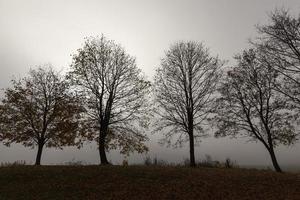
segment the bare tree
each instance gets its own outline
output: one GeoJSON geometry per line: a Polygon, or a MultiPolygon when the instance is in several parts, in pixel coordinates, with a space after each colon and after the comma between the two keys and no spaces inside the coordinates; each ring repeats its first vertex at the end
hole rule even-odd
{"type": "Polygon", "coordinates": [[[284,76],[280,84],[276,85],[276,89],[286,95],[292,101],[299,105],[300,103],[300,35],[300,16],[294,17],[290,14],[288,10],[280,9],[281,10],[276,10],[270,14],[270,20],[269,24],[257,26],[259,36],[256,41],[252,42],[260,51],[264,54],[263,61],[271,67],[272,67],[284,76]]]}
{"type": "Polygon", "coordinates": [[[0,106],[0,139],[7,145],[14,143],[21,143],[25,146],[38,146],[38,148],[35,165],[40,165],[43,147],[56,147],[61,148],[66,145],[74,145],[77,136],[79,125],[80,114],[83,110],[78,99],[69,91],[69,84],[57,73],[53,70],[51,66],[45,66],[34,70],[30,70],[29,76],[19,80],[12,80],[12,87],[5,90],[5,95],[0,106]]]}
{"type": "Polygon", "coordinates": [[[295,119],[296,115],[293,111],[293,107],[287,104],[283,95],[274,89],[279,76],[278,72],[271,67],[263,65],[260,61],[260,52],[256,50],[251,49],[236,57],[238,64],[229,71],[219,89],[221,96],[216,100],[217,105],[215,109],[216,114],[214,122],[218,129],[216,136],[228,136],[244,135],[251,138],[252,140],[261,142],[268,151],[270,155],[274,168],[278,172],[282,171],[278,163],[273,149],[279,144],[283,144],[287,145],[291,144],[297,140],[297,133],[295,130],[295,119]]]}
{"type": "Polygon", "coordinates": [[[157,71],[155,79],[155,93],[157,108],[157,119],[155,132],[163,130],[164,138],[162,142],[170,145],[173,137],[178,136],[174,146],[180,145],[184,142],[189,141],[190,147],[190,165],[195,167],[194,145],[198,138],[205,135],[204,130],[205,121],[211,110],[211,105],[214,100],[213,94],[216,88],[219,76],[219,69],[224,63],[217,58],[211,57],[208,50],[201,43],[191,42],[178,42],[171,47],[162,60],[160,68],[157,71]]]}
{"type": "Polygon", "coordinates": [[[84,44],[73,57],[73,63],[71,67],[70,77],[73,81],[78,90],[82,92],[86,99],[85,104],[87,112],[87,120],[89,124],[87,126],[86,134],[90,140],[95,139],[98,143],[101,164],[109,164],[106,155],[106,150],[120,148],[122,153],[128,154],[130,152],[137,151],[140,153],[148,150],[144,143],[148,139],[142,129],[148,126],[148,100],[147,96],[149,93],[150,83],[144,79],[136,65],[134,58],[127,54],[123,48],[112,41],[107,39],[102,35],[101,37],[91,38],[87,39],[84,44]]]}

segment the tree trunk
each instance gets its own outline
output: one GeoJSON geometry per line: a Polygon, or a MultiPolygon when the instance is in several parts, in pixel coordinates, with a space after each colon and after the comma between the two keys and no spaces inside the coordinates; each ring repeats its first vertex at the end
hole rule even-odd
{"type": "Polygon", "coordinates": [[[274,150],[271,146],[269,149],[268,148],[270,154],[273,166],[276,171],[276,172],[280,172],[281,174],[282,171],[277,161],[277,159],[275,155],[274,150]]]}
{"type": "Polygon", "coordinates": [[[194,148],[194,137],[192,132],[191,134],[189,134],[190,150],[190,165],[191,167],[195,167],[196,165],[195,161],[194,148]]]}
{"type": "Polygon", "coordinates": [[[101,129],[99,136],[99,147],[100,163],[101,165],[105,165],[109,164],[109,163],[106,156],[105,145],[105,138],[103,133],[101,129]]]}
{"type": "Polygon", "coordinates": [[[44,144],[43,143],[39,143],[41,144],[38,144],[38,149],[36,159],[35,165],[40,165],[41,161],[41,158],[44,144]]]}

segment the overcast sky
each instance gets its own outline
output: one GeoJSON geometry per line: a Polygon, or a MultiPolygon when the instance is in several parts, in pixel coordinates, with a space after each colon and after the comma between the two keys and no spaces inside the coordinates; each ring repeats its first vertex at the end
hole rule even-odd
{"type": "MultiPolygon", "coordinates": [[[[53,0],[49,1],[43,0],[18,0],[0,0],[0,88],[7,87],[12,76],[21,77],[32,67],[45,63],[52,63],[57,70],[67,70],[71,62],[71,56],[83,43],[85,37],[103,34],[119,43],[132,55],[136,57],[138,66],[142,69],[146,76],[151,80],[159,63],[165,52],[172,43],[178,40],[192,40],[204,42],[206,46],[211,49],[211,53],[229,61],[229,64],[234,64],[232,57],[249,46],[247,41],[256,34],[254,25],[267,23],[268,13],[277,8],[289,8],[292,13],[300,14],[300,0],[176,0],[110,0],[104,1],[80,0],[53,0]]],[[[206,154],[212,155],[213,159],[224,160],[227,156],[243,165],[270,165],[271,161],[267,153],[261,144],[247,143],[247,139],[232,140],[227,138],[217,139],[210,137],[203,140],[196,150],[196,158],[201,159],[206,154]]],[[[67,148],[63,150],[48,149],[43,153],[42,164],[56,164],[73,160],[91,163],[99,163],[99,158],[97,147],[92,144],[87,144],[83,149],[67,148]]],[[[173,162],[178,162],[188,157],[187,146],[181,149],[168,149],[157,144],[158,135],[150,135],[150,155],[173,162]]],[[[31,150],[20,145],[13,145],[9,148],[0,144],[0,162],[11,162],[17,160],[25,160],[32,164],[35,159],[35,149],[31,150]]],[[[300,143],[290,147],[278,147],[277,152],[279,163],[283,165],[300,165],[300,143]]],[[[123,157],[116,152],[112,152],[108,156],[113,163],[121,163],[123,157]]],[[[141,162],[145,156],[135,155],[130,157],[130,162],[141,162]]]]}

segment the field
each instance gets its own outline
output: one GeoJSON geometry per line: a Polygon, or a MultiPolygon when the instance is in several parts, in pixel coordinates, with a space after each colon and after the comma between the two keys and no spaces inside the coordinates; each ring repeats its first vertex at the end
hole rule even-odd
{"type": "Polygon", "coordinates": [[[103,200],[108,199],[173,199],[216,199],[221,200],[226,199],[231,200],[235,199],[240,200],[247,199],[251,200],[256,199],[300,199],[300,175],[289,173],[279,174],[269,171],[258,170],[240,169],[197,168],[193,169],[186,167],[163,167],[131,166],[126,167],[118,166],[17,166],[13,167],[0,167],[0,200],[29,199],[43,200],[48,199],[99,199],[103,200]]]}

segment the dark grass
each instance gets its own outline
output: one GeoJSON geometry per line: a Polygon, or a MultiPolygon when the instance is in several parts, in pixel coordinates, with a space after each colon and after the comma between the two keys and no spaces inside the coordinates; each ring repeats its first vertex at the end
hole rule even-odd
{"type": "Polygon", "coordinates": [[[42,166],[38,167],[34,166],[16,166],[12,167],[0,167],[0,200],[29,199],[35,199],[40,200],[47,199],[99,199],[103,200],[108,199],[205,199],[216,199],[220,200],[227,199],[235,199],[239,200],[248,199],[280,199],[284,200],[289,199],[300,199],[300,178],[298,174],[287,173],[281,174],[269,171],[258,170],[236,169],[198,168],[193,169],[186,167],[163,167],[131,166],[127,167],[117,166],[42,166]]]}

